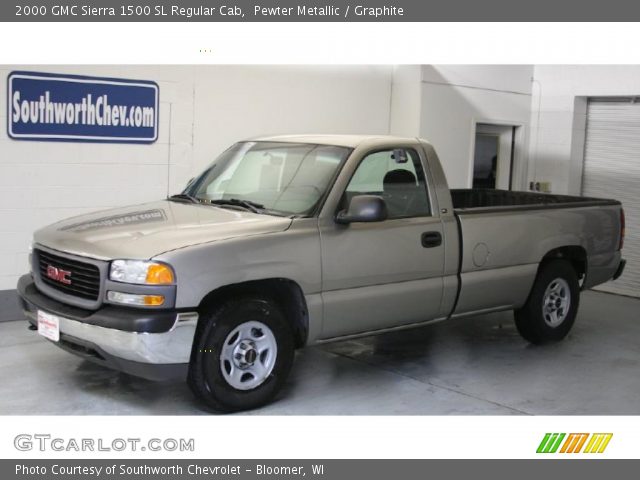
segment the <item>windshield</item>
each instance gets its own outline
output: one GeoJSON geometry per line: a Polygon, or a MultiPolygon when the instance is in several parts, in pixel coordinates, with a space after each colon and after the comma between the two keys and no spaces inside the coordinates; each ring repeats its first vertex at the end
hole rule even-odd
{"type": "Polygon", "coordinates": [[[234,145],[217,158],[205,171],[188,186],[184,193],[204,202],[218,202],[228,200],[239,200],[260,205],[267,213],[271,211],[289,215],[308,215],[320,201],[342,162],[349,154],[351,149],[343,147],[322,145],[270,142],[243,142],[234,145]]]}

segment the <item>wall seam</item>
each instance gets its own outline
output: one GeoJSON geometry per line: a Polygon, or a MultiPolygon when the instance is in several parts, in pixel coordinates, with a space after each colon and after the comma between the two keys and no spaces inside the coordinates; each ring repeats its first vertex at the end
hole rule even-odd
{"type": "Polygon", "coordinates": [[[450,86],[462,88],[466,88],[476,90],[480,90],[499,93],[504,93],[513,94],[531,97],[532,95],[531,93],[527,93],[515,91],[507,90],[496,89],[459,84],[443,82],[438,82],[425,80],[421,80],[421,83],[426,84],[436,85],[443,86],[450,86]]]}
{"type": "Polygon", "coordinates": [[[168,137],[168,141],[167,146],[168,150],[167,161],[167,184],[166,193],[168,197],[170,194],[170,186],[171,164],[171,150],[172,118],[172,104],[170,101],[169,106],[169,114],[168,137]]]}
{"type": "Polygon", "coordinates": [[[391,134],[392,119],[393,105],[393,98],[394,76],[395,78],[394,71],[395,67],[392,67],[390,71],[389,88],[389,100],[388,104],[387,127],[387,134],[391,134]]]}

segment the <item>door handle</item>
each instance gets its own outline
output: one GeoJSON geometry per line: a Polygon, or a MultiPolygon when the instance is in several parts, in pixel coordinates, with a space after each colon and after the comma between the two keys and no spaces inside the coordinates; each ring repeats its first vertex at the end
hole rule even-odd
{"type": "Polygon", "coordinates": [[[439,246],[442,244],[442,235],[438,232],[426,232],[421,235],[421,242],[423,247],[427,248],[431,248],[439,246]]]}

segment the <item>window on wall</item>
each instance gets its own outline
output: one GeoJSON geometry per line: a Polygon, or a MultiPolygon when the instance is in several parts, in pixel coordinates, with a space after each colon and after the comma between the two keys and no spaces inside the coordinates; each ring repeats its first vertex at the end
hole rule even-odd
{"type": "Polygon", "coordinates": [[[503,189],[507,190],[512,188],[512,176],[514,157],[516,127],[507,125],[483,124],[478,123],[476,127],[473,178],[473,188],[503,189]]]}
{"type": "Polygon", "coordinates": [[[345,192],[342,205],[346,206],[354,196],[365,194],[379,195],[385,200],[390,218],[402,218],[422,216],[430,216],[431,212],[428,197],[425,174],[418,154],[413,149],[393,149],[370,153],[361,162],[353,176],[345,192]]]}

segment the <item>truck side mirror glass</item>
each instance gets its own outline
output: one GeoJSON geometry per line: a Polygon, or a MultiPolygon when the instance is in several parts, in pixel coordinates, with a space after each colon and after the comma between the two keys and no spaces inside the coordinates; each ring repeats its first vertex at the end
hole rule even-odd
{"type": "Polygon", "coordinates": [[[336,217],[336,222],[340,224],[346,224],[360,222],[378,222],[386,220],[388,216],[386,204],[382,197],[374,195],[356,195],[351,200],[348,209],[338,213],[336,217]]]}

